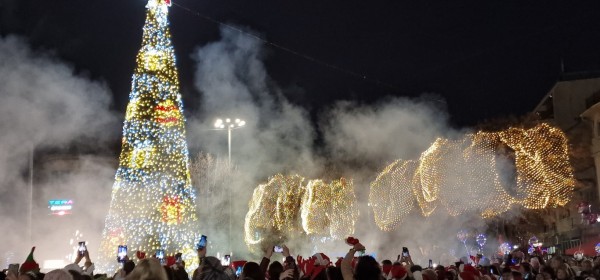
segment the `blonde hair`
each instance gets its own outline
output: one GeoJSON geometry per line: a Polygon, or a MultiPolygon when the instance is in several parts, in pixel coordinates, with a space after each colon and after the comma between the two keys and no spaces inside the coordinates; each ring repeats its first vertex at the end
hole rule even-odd
{"type": "Polygon", "coordinates": [[[147,258],[149,259],[144,259],[139,262],[135,267],[131,273],[124,279],[128,280],[168,280],[167,274],[166,274],[165,270],[157,259],[151,258],[147,258]]]}

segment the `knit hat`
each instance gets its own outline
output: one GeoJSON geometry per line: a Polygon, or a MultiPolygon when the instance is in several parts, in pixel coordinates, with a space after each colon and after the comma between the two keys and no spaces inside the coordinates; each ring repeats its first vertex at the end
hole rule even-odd
{"type": "Polygon", "coordinates": [[[34,260],[33,255],[35,248],[33,246],[25,262],[21,265],[19,270],[21,273],[25,273],[30,271],[39,272],[40,268],[38,263],[34,260]]]}
{"type": "Polygon", "coordinates": [[[390,272],[392,278],[402,280],[406,279],[408,274],[407,270],[401,265],[393,265],[390,272]]]}
{"type": "Polygon", "coordinates": [[[328,266],[331,262],[329,258],[329,257],[322,253],[317,253],[312,256],[315,260],[315,265],[328,266]]]}

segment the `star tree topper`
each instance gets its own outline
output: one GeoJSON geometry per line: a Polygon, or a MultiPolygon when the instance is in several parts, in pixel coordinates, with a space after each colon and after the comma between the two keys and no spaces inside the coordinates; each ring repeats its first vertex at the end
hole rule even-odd
{"type": "Polygon", "coordinates": [[[172,1],[170,0],[149,0],[147,6],[145,7],[150,8],[154,8],[158,6],[159,5],[165,5],[169,7],[172,5],[172,1]]]}

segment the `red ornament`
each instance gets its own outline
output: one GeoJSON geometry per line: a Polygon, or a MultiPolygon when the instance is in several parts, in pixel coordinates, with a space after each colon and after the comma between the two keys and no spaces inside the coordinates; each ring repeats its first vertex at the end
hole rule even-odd
{"type": "Polygon", "coordinates": [[[162,215],[163,222],[165,222],[169,224],[173,223],[177,224],[181,222],[182,216],[181,218],[182,207],[181,202],[178,196],[169,197],[171,196],[165,196],[162,203],[160,208],[162,215]]]}
{"type": "Polygon", "coordinates": [[[158,105],[154,108],[158,113],[156,120],[158,123],[165,124],[171,123],[176,124],[179,120],[178,115],[179,117],[179,113],[178,108],[176,105],[168,105],[174,103],[172,102],[167,101],[167,102],[160,103],[165,105],[158,105]]]}
{"type": "Polygon", "coordinates": [[[136,255],[139,260],[145,259],[146,255],[146,253],[144,252],[138,251],[137,250],[136,255]]]}
{"type": "Polygon", "coordinates": [[[165,0],[165,3],[169,6],[171,6],[171,0],[165,0]]]}

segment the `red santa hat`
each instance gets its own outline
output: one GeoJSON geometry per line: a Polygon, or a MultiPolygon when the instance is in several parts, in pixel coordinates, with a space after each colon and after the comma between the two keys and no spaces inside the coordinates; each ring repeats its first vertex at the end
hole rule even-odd
{"type": "Polygon", "coordinates": [[[381,266],[382,267],[382,271],[384,275],[389,275],[391,270],[393,266],[390,264],[386,264],[381,266]]]}
{"type": "Polygon", "coordinates": [[[335,263],[335,267],[341,268],[341,264],[343,259],[344,258],[338,257],[337,261],[335,263]]]}
{"type": "Polygon", "coordinates": [[[390,279],[405,280],[407,277],[408,273],[406,269],[401,265],[393,265],[390,271],[389,276],[390,279]]]}
{"type": "Polygon", "coordinates": [[[467,264],[463,266],[462,272],[469,272],[473,274],[473,275],[478,277],[482,275],[481,274],[479,270],[478,270],[474,267],[471,265],[467,264]]]}
{"type": "Polygon", "coordinates": [[[322,253],[317,253],[312,256],[315,260],[315,265],[328,266],[331,262],[329,258],[329,257],[322,253]]]}
{"type": "Polygon", "coordinates": [[[235,269],[233,270],[237,270],[238,267],[242,267],[248,262],[244,260],[241,260],[237,261],[231,262],[231,267],[235,269]]]}

